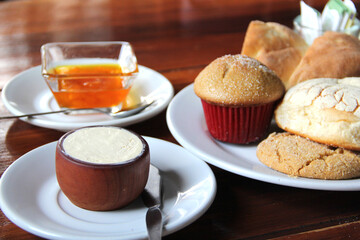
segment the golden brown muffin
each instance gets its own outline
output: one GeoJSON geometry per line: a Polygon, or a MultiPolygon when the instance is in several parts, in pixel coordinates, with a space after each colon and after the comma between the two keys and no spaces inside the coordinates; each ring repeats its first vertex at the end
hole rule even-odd
{"type": "Polygon", "coordinates": [[[284,93],[284,87],[281,81],[273,71],[253,58],[241,55],[226,55],[215,60],[202,70],[195,80],[194,85],[194,90],[197,96],[206,101],[216,104],[226,106],[240,106],[259,105],[275,101],[281,98],[284,93]]]}
{"type": "Polygon", "coordinates": [[[252,21],[249,25],[245,37],[241,54],[255,58],[273,70],[280,78],[283,82],[287,90],[291,86],[288,82],[293,72],[305,54],[308,46],[303,38],[291,29],[281,24],[270,22],[265,23],[261,21],[252,21]]]}
{"type": "Polygon", "coordinates": [[[244,144],[256,141],[262,138],[265,134],[272,118],[275,102],[283,96],[285,90],[281,81],[274,72],[258,61],[249,57],[240,55],[226,55],[215,60],[206,67],[197,77],[194,84],[194,90],[196,94],[201,100],[208,129],[211,135],[216,139],[226,142],[244,144]]]}
{"type": "Polygon", "coordinates": [[[302,137],[285,132],[286,133],[273,133],[266,139],[259,144],[257,148],[257,158],[266,165],[273,169],[287,174],[293,176],[322,179],[346,179],[358,177],[360,176],[360,157],[359,153],[341,148],[333,148],[327,145],[318,143],[302,137]]]}

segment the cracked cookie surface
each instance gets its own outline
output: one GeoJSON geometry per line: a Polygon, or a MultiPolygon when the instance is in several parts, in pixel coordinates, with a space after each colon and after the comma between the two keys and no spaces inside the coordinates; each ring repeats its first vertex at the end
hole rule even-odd
{"type": "Polygon", "coordinates": [[[353,150],[360,151],[360,78],[356,77],[351,78],[337,79],[324,78],[314,79],[302,82],[287,91],[281,103],[275,111],[275,119],[278,126],[284,130],[310,139],[321,143],[353,150]]]}
{"type": "Polygon", "coordinates": [[[286,132],[282,133],[271,133],[268,138],[264,140],[258,145],[256,154],[259,160],[270,168],[287,174],[293,176],[321,179],[346,179],[355,178],[360,176],[360,153],[341,148],[337,148],[315,142],[303,137],[286,132]]]}

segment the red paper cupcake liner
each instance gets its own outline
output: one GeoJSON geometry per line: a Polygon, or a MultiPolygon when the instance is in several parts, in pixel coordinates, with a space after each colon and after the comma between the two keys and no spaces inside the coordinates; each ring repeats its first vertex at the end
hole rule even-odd
{"type": "Polygon", "coordinates": [[[244,107],[228,107],[212,104],[202,100],[202,104],[206,122],[209,132],[214,138],[224,142],[243,144],[254,142],[259,140],[264,136],[268,129],[272,118],[274,106],[274,102],[258,106],[244,107]]]}

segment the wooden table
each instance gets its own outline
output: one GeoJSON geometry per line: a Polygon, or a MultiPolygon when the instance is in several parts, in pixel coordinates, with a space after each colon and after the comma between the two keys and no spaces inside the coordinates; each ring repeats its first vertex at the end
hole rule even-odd
{"type": "MultiPolygon", "coordinates": [[[[251,20],[274,21],[292,27],[292,19],[300,13],[298,0],[125,0],[118,1],[114,0],[20,0],[0,2],[0,89],[16,74],[40,63],[40,46],[45,43],[59,41],[99,41],[122,40],[131,42],[135,49],[139,63],[160,72],[170,80],[174,87],[176,93],[192,82],[198,73],[214,59],[223,55],[240,53],[246,29],[251,20]]],[[[267,239],[271,238],[284,239],[360,239],[360,192],[338,192],[310,190],[281,186],[249,179],[211,166],[217,179],[218,189],[216,197],[212,205],[205,214],[189,226],[163,238],[166,239],[267,239]]],[[[1,120],[0,125],[0,169],[1,173],[20,156],[35,148],[58,139],[64,132],[37,127],[18,120],[1,120]]],[[[128,127],[140,134],[154,137],[177,143],[166,126],[165,111],[154,118],[128,127]]],[[[0,212],[0,239],[40,239],[14,225],[0,212]]],[[[327,1],[314,1],[305,2],[321,10],[327,1]]],[[[0,115],[9,114],[2,102],[0,102],[0,115]]],[[[357,8],[360,9],[360,1],[356,1],[357,8]]]]}

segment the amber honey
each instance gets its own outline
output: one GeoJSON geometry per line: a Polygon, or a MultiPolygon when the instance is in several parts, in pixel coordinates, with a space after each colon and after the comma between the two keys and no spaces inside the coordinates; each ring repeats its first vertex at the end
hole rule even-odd
{"type": "Polygon", "coordinates": [[[87,65],[68,65],[58,66],[49,70],[46,77],[50,86],[53,82],[57,83],[57,91],[50,87],[59,106],[63,108],[84,108],[107,107],[119,106],[126,98],[130,90],[131,84],[129,79],[134,72],[124,74],[119,64],[91,64],[87,65]]]}

